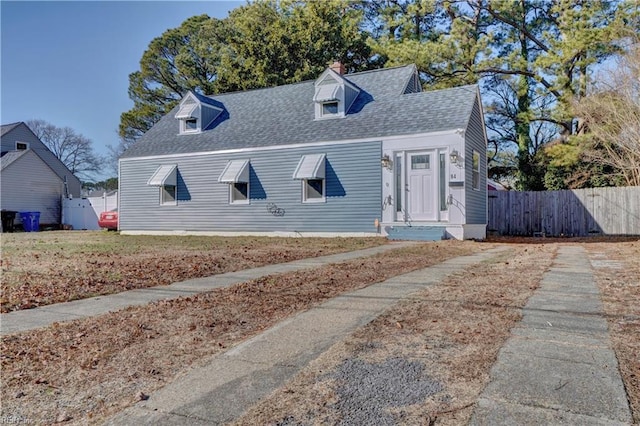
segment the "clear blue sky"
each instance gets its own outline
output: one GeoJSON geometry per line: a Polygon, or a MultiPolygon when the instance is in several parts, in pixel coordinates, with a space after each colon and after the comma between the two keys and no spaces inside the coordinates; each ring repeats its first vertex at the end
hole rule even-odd
{"type": "MultiPolygon", "coordinates": [[[[136,1],[55,1],[41,2],[4,0],[0,3],[1,23],[1,102],[0,117],[2,124],[33,119],[42,119],[60,127],[70,127],[92,140],[97,154],[107,154],[107,145],[117,145],[119,140],[117,134],[120,114],[134,106],[128,95],[128,75],[139,69],[139,61],[151,40],[170,28],[178,27],[185,19],[195,15],[206,14],[212,17],[223,18],[233,9],[246,3],[243,1],[136,1]]],[[[106,169],[104,175],[96,178],[103,179],[112,175],[106,169]]]]}

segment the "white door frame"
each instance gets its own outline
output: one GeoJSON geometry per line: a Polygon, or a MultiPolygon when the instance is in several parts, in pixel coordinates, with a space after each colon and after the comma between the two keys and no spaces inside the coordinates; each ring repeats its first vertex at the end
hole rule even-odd
{"type": "Polygon", "coordinates": [[[436,149],[408,151],[405,154],[405,208],[410,221],[438,221],[439,217],[438,188],[438,158],[436,149]],[[418,163],[415,165],[423,164],[427,167],[413,169],[413,159],[418,156],[428,156],[428,163],[418,163]]]}

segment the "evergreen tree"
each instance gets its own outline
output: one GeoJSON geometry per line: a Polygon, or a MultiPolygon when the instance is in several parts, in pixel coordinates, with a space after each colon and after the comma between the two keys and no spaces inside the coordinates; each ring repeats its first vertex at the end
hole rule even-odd
{"type": "MultiPolygon", "coordinates": [[[[548,157],[542,148],[551,140],[550,135],[567,137],[577,131],[571,108],[572,102],[584,96],[592,68],[617,51],[615,41],[620,37],[629,21],[628,5],[617,2],[600,1],[578,2],[570,0],[517,0],[441,1],[434,3],[433,19],[424,21],[436,24],[410,38],[398,32],[400,20],[395,13],[384,13],[383,4],[395,12],[409,8],[408,4],[423,5],[419,0],[411,2],[390,1],[369,3],[370,7],[380,12],[384,22],[379,32],[388,36],[378,38],[375,51],[388,58],[388,65],[412,62],[417,64],[425,85],[435,88],[478,82],[482,83],[489,127],[494,129],[492,144],[496,149],[515,148],[517,155],[517,186],[521,189],[543,189],[548,157]]],[[[416,15],[405,13],[405,23],[416,15]]]]}
{"type": "Polygon", "coordinates": [[[360,71],[375,66],[367,40],[369,35],[359,29],[363,12],[352,8],[347,0],[330,0],[319,2],[304,2],[292,0],[254,2],[233,10],[227,18],[220,20],[203,15],[187,19],[180,27],[168,30],[152,41],[142,57],[139,70],[130,75],[129,96],[134,102],[133,108],[122,114],[119,130],[121,141],[118,147],[112,147],[113,156],[117,157],[131,144],[177,104],[190,89],[203,94],[211,94],[279,85],[315,78],[334,60],[342,61],[349,72],[360,71]]]}

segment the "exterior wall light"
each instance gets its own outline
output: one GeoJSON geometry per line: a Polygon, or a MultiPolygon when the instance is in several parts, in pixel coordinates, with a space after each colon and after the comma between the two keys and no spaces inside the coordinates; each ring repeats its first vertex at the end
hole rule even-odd
{"type": "Polygon", "coordinates": [[[381,159],[381,166],[389,170],[392,170],[393,165],[393,161],[391,159],[388,154],[384,154],[381,159]]]}
{"type": "Polygon", "coordinates": [[[450,154],[450,160],[451,164],[458,166],[456,167],[461,167],[462,163],[462,158],[457,150],[454,149],[450,154]]]}
{"type": "Polygon", "coordinates": [[[459,158],[459,154],[457,150],[453,150],[450,154],[450,159],[451,163],[456,164],[457,164],[459,158]]]}

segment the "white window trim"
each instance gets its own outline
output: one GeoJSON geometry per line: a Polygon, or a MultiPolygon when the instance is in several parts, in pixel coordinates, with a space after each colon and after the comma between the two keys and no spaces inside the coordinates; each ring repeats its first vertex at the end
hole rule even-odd
{"type": "Polygon", "coordinates": [[[345,118],[344,104],[344,100],[339,100],[335,101],[315,102],[316,116],[315,120],[324,120],[340,118],[345,118]],[[338,109],[336,113],[330,114],[332,113],[324,113],[323,108],[324,104],[329,103],[334,103],[337,102],[338,109]]]}
{"type": "Polygon", "coordinates": [[[229,204],[232,205],[249,205],[250,203],[250,183],[246,181],[247,189],[247,199],[245,200],[234,200],[233,196],[234,192],[234,187],[236,183],[246,183],[244,182],[234,182],[228,184],[229,188],[229,204]]]}
{"type": "Polygon", "coordinates": [[[173,185],[162,185],[160,186],[159,187],[159,204],[162,206],[175,206],[177,205],[177,201],[178,187],[173,185]],[[165,201],[164,198],[165,187],[168,187],[166,186],[174,187],[174,200],[170,201],[165,201]]]}
{"type": "Polygon", "coordinates": [[[15,150],[21,150],[23,149],[18,149],[18,144],[23,144],[27,147],[23,150],[27,150],[30,149],[30,145],[29,142],[16,141],[15,144],[15,150]]]}
{"type": "Polygon", "coordinates": [[[343,115],[344,115],[340,110],[341,103],[338,99],[334,101],[329,101],[321,102],[320,105],[320,118],[326,118],[339,117],[343,115]],[[335,104],[336,106],[336,112],[334,113],[325,113],[324,110],[324,106],[327,104],[335,104]]]}
{"type": "Polygon", "coordinates": [[[326,178],[319,179],[317,178],[313,178],[309,179],[301,179],[302,189],[302,203],[305,204],[322,203],[326,203],[326,178]],[[322,198],[308,198],[307,194],[307,190],[308,180],[322,180],[322,198]]]}
{"type": "Polygon", "coordinates": [[[188,119],[179,119],[180,123],[180,134],[192,134],[201,133],[201,120],[196,117],[192,117],[188,119]],[[187,128],[186,123],[186,121],[190,119],[192,120],[196,120],[196,128],[194,129],[187,128]]]}

